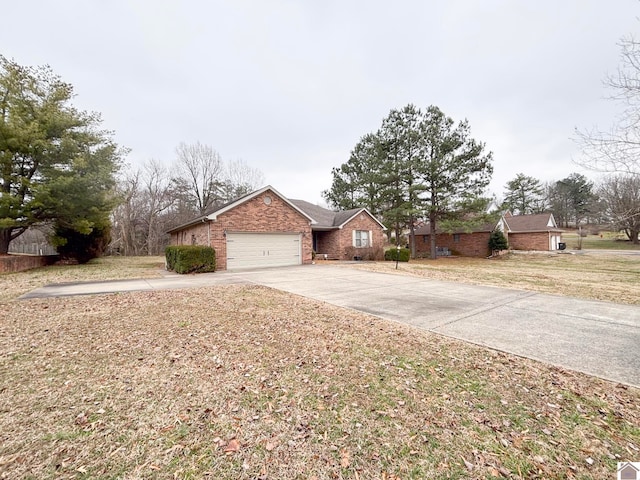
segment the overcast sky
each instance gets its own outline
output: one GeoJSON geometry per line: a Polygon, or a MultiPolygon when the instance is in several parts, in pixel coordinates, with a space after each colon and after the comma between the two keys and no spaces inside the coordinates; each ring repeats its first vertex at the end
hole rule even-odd
{"type": "Polygon", "coordinates": [[[172,163],[177,144],[200,142],[214,147],[225,160],[241,159],[264,173],[266,182],[288,197],[321,202],[321,191],[331,186],[331,169],[347,161],[352,148],[364,134],[375,131],[392,108],[436,105],[456,121],[468,118],[472,135],[494,153],[494,175],[490,190],[501,195],[506,182],[520,172],[544,180],[559,180],[580,169],[572,162],[580,150],[571,139],[575,128],[609,127],[619,109],[607,96],[602,80],[618,66],[620,50],[617,44],[621,37],[639,32],[640,1],[634,0],[553,0],[353,1],[255,0],[251,1],[159,0],[20,0],[3,4],[0,53],[23,65],[48,65],[75,88],[77,108],[101,112],[104,127],[114,131],[117,143],[132,149],[127,161],[137,165],[151,158],[172,163]]]}

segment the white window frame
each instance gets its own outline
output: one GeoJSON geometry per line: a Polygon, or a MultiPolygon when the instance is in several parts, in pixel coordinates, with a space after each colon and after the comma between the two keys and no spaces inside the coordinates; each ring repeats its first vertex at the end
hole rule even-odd
{"type": "Polygon", "coordinates": [[[353,246],[357,248],[367,248],[372,246],[371,235],[371,231],[363,230],[353,230],[353,246]],[[364,239],[362,238],[364,233],[364,239]],[[365,243],[363,245],[363,239],[365,243]]]}

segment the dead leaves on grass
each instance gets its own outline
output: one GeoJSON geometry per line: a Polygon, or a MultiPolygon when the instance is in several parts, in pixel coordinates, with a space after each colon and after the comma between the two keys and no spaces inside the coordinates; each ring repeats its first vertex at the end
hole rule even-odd
{"type": "MultiPolygon", "coordinates": [[[[35,448],[49,456],[84,459],[65,462],[59,476],[72,476],[76,468],[87,468],[87,475],[117,467],[133,474],[167,476],[187,471],[223,478],[294,478],[297,472],[309,478],[408,478],[412,470],[426,478],[456,472],[479,478],[490,476],[598,476],[620,455],[637,456],[638,396],[635,390],[617,388],[606,382],[457,342],[259,287],[222,288],[95,297],[88,308],[85,299],[45,300],[11,305],[13,318],[1,325],[1,359],[14,388],[11,397],[0,393],[0,411],[12,411],[12,417],[0,413],[0,432],[17,432],[4,443],[8,456],[35,448]],[[42,440],[44,430],[73,433],[57,441],[60,454],[42,440]],[[110,445],[103,456],[93,453],[110,445]]],[[[7,467],[18,476],[28,470],[15,460],[7,467]]],[[[46,459],[30,468],[36,477],[47,469],[46,459]]]]}

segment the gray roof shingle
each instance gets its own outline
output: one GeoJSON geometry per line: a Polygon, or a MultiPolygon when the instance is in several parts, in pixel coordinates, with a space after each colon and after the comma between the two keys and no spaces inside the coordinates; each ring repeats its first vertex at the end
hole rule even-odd
{"type": "Polygon", "coordinates": [[[533,232],[556,231],[560,231],[555,224],[552,214],[548,213],[543,213],[541,214],[517,215],[509,216],[505,216],[504,220],[510,232],[533,232]]]}

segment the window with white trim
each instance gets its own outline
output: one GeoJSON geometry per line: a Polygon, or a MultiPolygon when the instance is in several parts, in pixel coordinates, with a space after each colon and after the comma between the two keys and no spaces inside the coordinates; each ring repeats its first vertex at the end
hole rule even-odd
{"type": "Polygon", "coordinates": [[[357,247],[369,247],[370,245],[370,238],[369,231],[360,230],[356,230],[354,233],[354,246],[357,247]]]}

